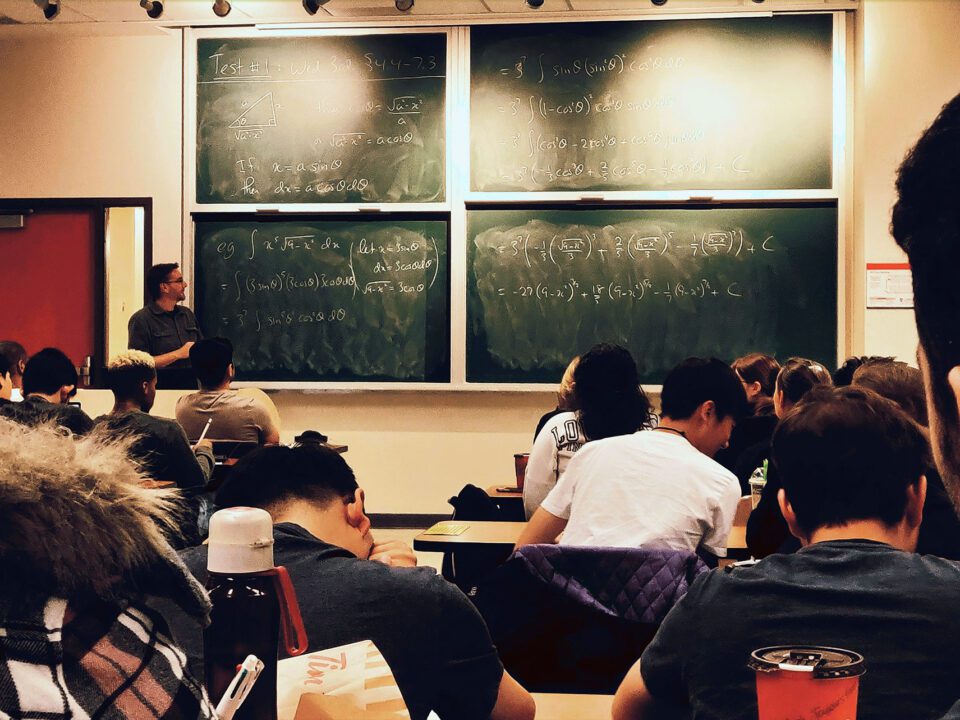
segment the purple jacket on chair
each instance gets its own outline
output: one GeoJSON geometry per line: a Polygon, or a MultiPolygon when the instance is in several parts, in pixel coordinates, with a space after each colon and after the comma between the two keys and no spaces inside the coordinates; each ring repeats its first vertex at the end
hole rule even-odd
{"type": "Polygon", "coordinates": [[[557,591],[583,605],[603,614],[639,623],[659,624],[674,604],[685,595],[695,577],[709,569],[695,553],[661,548],[584,547],[549,545],[530,545],[521,548],[515,555],[526,564],[529,572],[557,591]]]}

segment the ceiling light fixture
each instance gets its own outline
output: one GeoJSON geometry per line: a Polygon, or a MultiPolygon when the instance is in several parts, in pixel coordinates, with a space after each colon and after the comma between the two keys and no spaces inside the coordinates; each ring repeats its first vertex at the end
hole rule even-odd
{"type": "Polygon", "coordinates": [[[163,3],[159,0],[139,0],[140,7],[143,8],[151,19],[156,19],[160,17],[164,10],[163,3]]]}
{"type": "Polygon", "coordinates": [[[403,12],[408,12],[414,5],[414,0],[395,0],[395,5],[397,10],[403,12]]]}
{"type": "Polygon", "coordinates": [[[215,0],[212,7],[214,13],[219,17],[226,17],[230,12],[232,8],[230,2],[227,0],[215,0]]]}
{"type": "Polygon", "coordinates": [[[59,15],[61,9],[60,4],[60,0],[46,0],[43,5],[42,9],[44,16],[47,20],[52,20],[59,15]]]}
{"type": "Polygon", "coordinates": [[[666,4],[667,0],[651,0],[651,3],[656,6],[662,6],[666,4]]]}
{"type": "Polygon", "coordinates": [[[536,9],[542,7],[544,3],[544,0],[526,0],[526,4],[531,8],[536,9]]]}
{"type": "Polygon", "coordinates": [[[329,0],[303,0],[302,3],[304,10],[310,15],[315,15],[319,11],[320,7],[326,4],[329,0]]]}

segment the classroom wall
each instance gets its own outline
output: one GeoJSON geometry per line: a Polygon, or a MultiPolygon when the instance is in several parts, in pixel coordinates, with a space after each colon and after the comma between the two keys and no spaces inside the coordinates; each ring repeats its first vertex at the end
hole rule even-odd
{"type": "MultiPolygon", "coordinates": [[[[5,39],[0,27],[0,87],[4,87],[4,102],[0,104],[0,197],[59,196],[153,196],[155,261],[179,259],[181,224],[181,48],[179,35],[126,38],[121,37],[5,39]]],[[[446,499],[468,481],[482,486],[511,480],[513,452],[527,450],[537,417],[555,404],[550,393],[524,394],[456,393],[279,393],[273,395],[283,418],[284,441],[306,427],[322,430],[335,442],[349,444],[348,458],[368,492],[372,512],[430,513],[447,511],[446,499]]],[[[856,351],[912,358],[915,345],[912,312],[863,310],[863,262],[902,259],[887,232],[893,173],[904,151],[944,101],[960,89],[960,44],[956,44],[956,28],[960,26],[960,4],[951,0],[866,0],[857,16],[856,62],[857,146],[854,169],[853,241],[849,277],[860,275],[851,292],[852,336],[849,345],[856,351]]],[[[109,393],[87,392],[82,399],[91,415],[108,410],[109,393]]],[[[178,393],[161,394],[155,412],[170,416],[178,393]]]]}
{"type": "MultiPolygon", "coordinates": [[[[960,27],[960,3],[955,0],[869,0],[862,5],[858,43],[857,154],[855,175],[857,218],[856,241],[864,253],[857,272],[865,273],[863,262],[902,262],[906,259],[889,234],[890,211],[895,200],[894,184],[895,172],[905,153],[936,115],[943,104],[960,91],[960,45],[957,41],[957,32],[960,27]]],[[[892,355],[915,364],[917,337],[912,310],[866,310],[862,346],[865,354],[892,355]]]]}

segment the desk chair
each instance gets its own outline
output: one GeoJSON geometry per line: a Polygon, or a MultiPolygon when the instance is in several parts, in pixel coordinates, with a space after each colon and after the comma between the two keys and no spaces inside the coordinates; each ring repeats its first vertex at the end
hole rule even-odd
{"type": "Polygon", "coordinates": [[[667,612],[686,592],[695,577],[708,569],[693,552],[648,548],[602,548],[547,545],[524,546],[480,586],[473,600],[485,619],[506,669],[530,692],[613,693],[627,671],[653,637],[667,612]]]}

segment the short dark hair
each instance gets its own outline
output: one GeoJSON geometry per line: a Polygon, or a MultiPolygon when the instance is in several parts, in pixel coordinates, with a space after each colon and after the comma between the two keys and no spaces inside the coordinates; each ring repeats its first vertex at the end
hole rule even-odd
{"type": "Polygon", "coordinates": [[[341,455],[325,446],[309,443],[295,447],[267,446],[249,452],[234,465],[226,480],[216,494],[215,503],[218,508],[241,506],[257,507],[272,513],[291,500],[310,500],[323,508],[336,500],[351,502],[358,486],[353,472],[341,455]]]}
{"type": "Polygon", "coordinates": [[[19,374],[19,366],[21,361],[25,363],[28,359],[28,355],[24,346],[15,341],[6,340],[8,341],[0,341],[0,354],[6,361],[8,365],[8,370],[12,375],[19,374]]]}
{"type": "Polygon", "coordinates": [[[23,376],[23,395],[34,393],[52,394],[59,391],[61,387],[72,385],[75,393],[78,380],[77,370],[67,355],[57,348],[44,348],[32,356],[27,363],[23,376]]]}
{"type": "Polygon", "coordinates": [[[629,351],[621,346],[603,343],[595,346],[582,356],[574,371],[574,391],[580,423],[586,437],[593,440],[633,433],[650,422],[650,403],[640,385],[637,368],[633,358],[629,351]]]}
{"type": "Polygon", "coordinates": [[[951,368],[960,364],[960,324],[956,321],[960,307],[960,284],[956,280],[956,269],[960,263],[960,179],[960,94],[945,104],[937,117],[906,156],[897,173],[896,187],[898,197],[892,212],[891,231],[899,246],[907,253],[912,271],[915,315],[920,342],[924,352],[931,391],[929,411],[936,414],[940,430],[936,437],[941,463],[940,469],[955,501],[960,503],[960,490],[956,485],[960,462],[960,449],[957,442],[960,432],[957,404],[947,380],[951,368]]]}
{"type": "Polygon", "coordinates": [[[893,401],[916,422],[925,427],[928,423],[928,419],[922,373],[918,369],[900,361],[889,360],[884,362],[876,361],[867,362],[859,367],[853,375],[852,385],[869,388],[881,396],[893,401]]]}
{"type": "Polygon", "coordinates": [[[841,366],[836,369],[832,374],[832,381],[835,386],[843,386],[850,385],[853,381],[853,377],[858,368],[865,364],[880,362],[891,362],[895,359],[890,356],[851,356],[846,359],[841,366]]]}
{"type": "Polygon", "coordinates": [[[819,385],[833,385],[830,373],[821,364],[808,359],[795,357],[787,360],[780,369],[776,381],[776,388],[782,392],[784,399],[791,404],[796,404],[813,388],[819,385]]]}
{"type": "Polygon", "coordinates": [[[927,442],[920,428],[894,403],[866,388],[850,386],[842,388],[816,387],[781,420],[773,436],[772,453],[786,495],[796,515],[798,525],[808,535],[818,528],[842,525],[854,520],[873,519],[891,526],[902,520],[906,506],[906,488],[916,482],[926,469],[928,459],[927,442]]]}
{"type": "Polygon", "coordinates": [[[775,381],[781,365],[773,356],[762,353],[751,353],[732,361],[731,366],[738,375],[748,384],[759,382],[761,387],[761,393],[769,398],[773,395],[775,388],[775,381]]]}
{"type": "Polygon", "coordinates": [[[709,400],[714,402],[718,418],[722,419],[731,416],[738,419],[745,414],[747,404],[744,389],[736,373],[727,363],[715,358],[700,358],[692,357],[686,359],[673,368],[664,380],[661,396],[661,409],[663,415],[677,420],[690,418],[701,405],[709,400]]]}
{"type": "Polygon", "coordinates": [[[151,382],[157,375],[153,358],[149,354],[135,350],[128,350],[111,358],[106,369],[107,384],[117,399],[126,400],[139,399],[142,394],[142,384],[151,382]]]}
{"type": "Polygon", "coordinates": [[[11,364],[7,357],[0,352],[0,376],[7,374],[11,369],[11,364]]]}
{"type": "Polygon", "coordinates": [[[232,363],[233,351],[233,345],[229,339],[221,337],[215,337],[196,340],[189,353],[193,370],[201,386],[209,388],[219,385],[227,376],[228,366],[232,363]]]}
{"type": "Polygon", "coordinates": [[[179,263],[160,263],[152,266],[147,273],[146,280],[147,289],[150,296],[155,302],[160,296],[160,284],[165,281],[171,272],[179,267],[179,263]]]}

